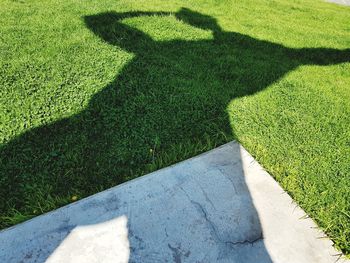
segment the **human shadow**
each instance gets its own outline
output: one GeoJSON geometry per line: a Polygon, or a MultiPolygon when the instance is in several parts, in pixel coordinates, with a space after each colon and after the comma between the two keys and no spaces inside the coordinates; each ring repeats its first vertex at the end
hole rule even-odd
{"type": "MultiPolygon", "coordinates": [[[[76,115],[29,131],[9,142],[0,149],[1,174],[0,181],[0,209],[3,216],[10,215],[14,209],[25,215],[33,215],[32,203],[38,204],[45,211],[50,210],[45,199],[49,196],[53,207],[64,205],[61,200],[75,193],[85,196],[126,181],[145,172],[152,161],[150,150],[157,146],[157,151],[160,156],[172,153],[174,148],[179,147],[176,153],[176,159],[181,160],[188,157],[188,152],[181,150],[180,146],[192,141],[198,143],[205,142],[208,137],[216,138],[216,143],[224,143],[226,138],[217,138],[218,133],[232,135],[232,131],[229,125],[226,107],[232,99],[250,95],[260,91],[281,78],[287,73],[302,65],[329,65],[350,61],[350,49],[340,50],[328,48],[289,48],[279,44],[253,38],[239,33],[223,31],[214,18],[184,8],[173,14],[179,19],[192,26],[211,31],[214,39],[156,41],[143,32],[123,23],[123,19],[128,18],[171,14],[164,12],[134,12],[120,13],[110,12],[84,17],[86,26],[103,41],[133,53],[134,57],[115,78],[115,80],[94,96],[86,109],[76,115]]],[[[0,227],[5,227],[12,224],[4,220],[0,227]]]]}

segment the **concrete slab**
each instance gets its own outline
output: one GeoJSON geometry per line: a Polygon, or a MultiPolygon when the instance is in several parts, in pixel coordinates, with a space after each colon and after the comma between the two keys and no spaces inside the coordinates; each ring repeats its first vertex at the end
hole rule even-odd
{"type": "MultiPolygon", "coordinates": [[[[340,254],[332,248],[332,243],[316,226],[280,187],[239,144],[232,142],[207,153],[118,186],[16,226],[0,232],[0,262],[153,262],[245,262],[263,263],[272,262],[290,263],[317,262],[322,263],[335,262],[340,254]]],[[[346,262],[342,258],[339,262],[346,262]]]]}
{"type": "Polygon", "coordinates": [[[350,6],[350,0],[326,0],[329,2],[338,4],[343,5],[350,6]]]}

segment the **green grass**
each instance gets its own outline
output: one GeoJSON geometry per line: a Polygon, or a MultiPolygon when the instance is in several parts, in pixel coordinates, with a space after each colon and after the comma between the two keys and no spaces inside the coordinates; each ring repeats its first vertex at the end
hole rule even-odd
{"type": "Polygon", "coordinates": [[[233,139],[240,141],[278,181],[333,240],[344,253],[350,254],[350,14],[350,8],[312,0],[182,1],[151,1],[11,0],[0,0],[0,169],[0,227],[7,227],[71,202],[73,196],[81,198],[213,148],[233,139]]]}

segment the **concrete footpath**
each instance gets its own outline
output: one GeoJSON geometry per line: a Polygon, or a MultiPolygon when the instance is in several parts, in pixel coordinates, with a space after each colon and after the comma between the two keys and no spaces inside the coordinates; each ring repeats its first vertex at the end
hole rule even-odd
{"type": "Polygon", "coordinates": [[[339,252],[333,249],[332,243],[316,226],[271,177],[238,143],[232,142],[207,153],[131,181],[0,232],[0,262],[115,262],[141,262],[145,263],[168,262],[192,262],[265,263],[269,262],[292,263],[324,263],[349,262],[339,256],[339,252]]]}
{"type": "Polygon", "coordinates": [[[327,0],[328,2],[335,3],[341,5],[343,5],[350,6],[350,0],[327,0]]]}

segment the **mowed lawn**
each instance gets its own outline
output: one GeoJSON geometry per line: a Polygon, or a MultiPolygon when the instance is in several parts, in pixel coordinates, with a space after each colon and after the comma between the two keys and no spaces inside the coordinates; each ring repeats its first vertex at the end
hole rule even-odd
{"type": "Polygon", "coordinates": [[[247,0],[243,1],[207,0],[174,1],[94,0],[0,0],[0,227],[5,228],[76,200],[208,150],[234,139],[241,142],[333,240],[344,253],[350,253],[350,8],[313,0],[247,0]]]}

